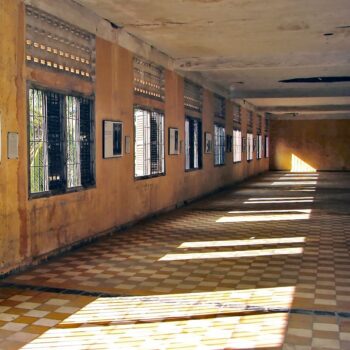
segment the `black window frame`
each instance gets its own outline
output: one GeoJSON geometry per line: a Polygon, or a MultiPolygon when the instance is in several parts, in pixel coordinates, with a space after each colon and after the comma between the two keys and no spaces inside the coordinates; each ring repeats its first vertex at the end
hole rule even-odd
{"type": "MultiPolygon", "coordinates": [[[[95,95],[87,95],[77,92],[69,92],[44,86],[33,82],[28,81],[26,85],[27,137],[27,152],[28,160],[27,164],[28,184],[28,199],[34,199],[48,197],[59,195],[72,193],[87,190],[96,187],[96,157],[95,110],[95,95]],[[31,138],[31,128],[29,98],[30,90],[40,91],[46,95],[54,95],[58,96],[59,112],[59,126],[62,137],[59,142],[60,144],[60,152],[57,170],[62,178],[61,182],[57,180],[57,185],[50,189],[50,169],[49,154],[53,150],[49,145],[49,126],[46,125],[47,138],[48,174],[48,190],[37,192],[31,192],[31,138]],[[80,177],[81,185],[73,187],[68,187],[67,180],[67,138],[66,127],[67,117],[64,108],[65,106],[64,101],[66,97],[74,97],[80,99],[80,108],[83,101],[89,101],[88,122],[81,123],[81,119],[79,120],[80,130],[79,135],[80,165],[86,163],[86,159],[82,159],[82,145],[87,144],[88,154],[88,168],[89,176],[84,175],[80,166],[80,177]],[[88,138],[86,142],[82,142],[82,138],[88,138]],[[86,137],[86,128],[90,129],[86,137]],[[82,130],[82,124],[84,124],[85,130],[82,130]]],[[[46,119],[50,118],[47,106],[46,105],[46,119]]],[[[56,136],[51,135],[53,139],[56,136]]],[[[53,166],[51,162],[51,171],[53,166]]]]}
{"type": "Polygon", "coordinates": [[[269,140],[269,135],[265,135],[264,140],[264,158],[268,159],[270,157],[269,140]]]}
{"type": "Polygon", "coordinates": [[[246,135],[246,143],[247,141],[246,150],[246,158],[247,162],[249,162],[253,161],[254,157],[254,136],[253,132],[247,132],[246,135]],[[248,141],[251,140],[251,144],[250,147],[248,147],[250,142],[248,141]],[[251,150],[251,156],[250,158],[250,154],[249,150],[251,150]],[[251,134],[251,137],[248,137],[248,135],[250,136],[251,134]]]}
{"type": "Polygon", "coordinates": [[[260,132],[258,135],[257,133],[256,140],[257,145],[256,148],[256,159],[258,160],[262,159],[263,155],[263,144],[262,135],[260,132]]]}
{"type": "Polygon", "coordinates": [[[225,148],[226,134],[225,126],[219,123],[214,123],[214,143],[213,141],[214,149],[214,166],[217,167],[224,166],[226,162],[225,148]],[[217,146],[216,141],[217,141],[216,128],[221,129],[223,129],[224,133],[224,135],[222,138],[221,134],[219,137],[222,142],[223,140],[222,144],[221,141],[217,146]],[[217,154],[216,153],[217,149],[221,149],[222,163],[216,163],[217,158],[217,154]]]}
{"type": "Polygon", "coordinates": [[[236,164],[240,163],[242,162],[243,144],[242,132],[240,128],[233,128],[233,135],[232,148],[233,156],[232,154],[233,163],[236,164]],[[237,152],[235,150],[236,146],[235,144],[235,140],[238,138],[236,137],[235,136],[235,132],[239,132],[241,134],[239,135],[240,141],[240,153],[239,151],[240,156],[240,160],[236,160],[234,159],[237,152]]]}
{"type": "Polygon", "coordinates": [[[202,119],[200,118],[185,115],[185,172],[188,172],[200,170],[203,168],[203,136],[202,119]],[[198,150],[197,148],[198,156],[198,167],[194,167],[195,160],[194,157],[195,154],[194,149],[195,148],[194,141],[195,141],[194,134],[194,122],[198,123],[198,139],[197,144],[198,150]],[[189,168],[187,168],[187,144],[186,125],[186,121],[190,122],[189,123],[189,133],[190,131],[189,139],[190,143],[189,148],[189,168]]]}
{"type": "MultiPolygon", "coordinates": [[[[164,110],[158,109],[143,105],[135,104],[133,110],[134,139],[134,180],[136,181],[148,179],[167,175],[166,174],[166,167],[165,144],[165,114],[164,110]],[[136,176],[136,132],[135,117],[135,113],[136,109],[140,109],[149,113],[150,119],[149,124],[152,129],[151,122],[152,114],[155,113],[162,115],[163,119],[163,172],[152,173],[152,158],[150,158],[150,174],[144,175],[136,176]]],[[[152,135],[150,135],[150,141],[149,146],[152,147],[151,141],[152,135]]],[[[150,157],[152,157],[152,151],[150,148],[150,157]]],[[[151,129],[149,133],[152,133],[151,129]]],[[[158,140],[158,135],[157,138],[158,140]]],[[[159,163],[159,158],[158,161],[159,163]]]]}

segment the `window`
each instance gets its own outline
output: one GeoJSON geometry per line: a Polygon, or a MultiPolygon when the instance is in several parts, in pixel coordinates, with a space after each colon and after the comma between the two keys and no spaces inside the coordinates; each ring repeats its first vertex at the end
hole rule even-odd
{"type": "Polygon", "coordinates": [[[225,163],[225,128],[222,126],[214,124],[214,164],[217,165],[224,165],[225,163]]]}
{"type": "Polygon", "coordinates": [[[247,159],[248,161],[253,160],[253,134],[251,133],[247,133],[247,159]]]}
{"type": "Polygon", "coordinates": [[[94,170],[93,151],[94,140],[92,131],[93,127],[92,109],[93,103],[91,99],[69,95],[65,95],[50,91],[30,88],[28,92],[29,132],[30,187],[30,194],[60,193],[73,189],[90,186],[94,184],[93,168],[94,170]]]}
{"type": "Polygon", "coordinates": [[[159,111],[148,109],[144,107],[135,107],[134,112],[135,136],[135,178],[143,178],[157,176],[161,175],[165,173],[164,142],[164,114],[159,111]]]}
{"type": "Polygon", "coordinates": [[[200,169],[202,166],[202,124],[200,120],[196,118],[186,117],[185,124],[185,152],[186,152],[185,156],[186,160],[185,169],[187,170],[196,169],[200,169]]]}
{"type": "Polygon", "coordinates": [[[259,134],[257,136],[257,159],[261,159],[262,157],[262,136],[263,135],[259,134]]]}
{"type": "Polygon", "coordinates": [[[241,131],[239,130],[233,130],[233,162],[236,163],[241,161],[242,159],[242,140],[241,131]]]}
{"type": "Polygon", "coordinates": [[[265,158],[268,158],[269,156],[269,136],[266,135],[265,138],[265,145],[264,150],[265,150],[264,154],[265,158]]]}

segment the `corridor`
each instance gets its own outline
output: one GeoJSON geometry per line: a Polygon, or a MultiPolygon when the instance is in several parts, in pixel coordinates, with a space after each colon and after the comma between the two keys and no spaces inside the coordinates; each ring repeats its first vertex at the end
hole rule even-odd
{"type": "Polygon", "coordinates": [[[146,220],[128,229],[100,239],[20,273],[11,275],[0,281],[0,349],[11,349],[193,349],[350,349],[350,173],[332,172],[305,173],[269,172],[234,187],[158,217],[146,220]]]}

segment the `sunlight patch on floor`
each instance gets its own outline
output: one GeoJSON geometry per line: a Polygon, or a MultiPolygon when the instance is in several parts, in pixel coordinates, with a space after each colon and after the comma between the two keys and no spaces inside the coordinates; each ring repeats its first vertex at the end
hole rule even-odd
{"type": "Polygon", "coordinates": [[[219,223],[225,223],[246,222],[253,222],[274,221],[278,221],[301,220],[306,220],[310,218],[310,214],[281,214],[269,215],[265,214],[263,215],[254,215],[248,216],[246,215],[242,216],[238,216],[222,217],[215,222],[219,223]]]}
{"type": "Polygon", "coordinates": [[[305,243],[305,237],[287,237],[285,238],[276,238],[256,239],[254,238],[250,239],[217,241],[213,241],[191,242],[185,242],[181,244],[178,248],[203,248],[218,247],[241,246],[263,245],[272,244],[300,243],[305,243]]]}
{"type": "Polygon", "coordinates": [[[284,186],[289,185],[287,186],[302,185],[316,185],[317,183],[317,181],[278,181],[272,183],[272,186],[284,186]]]}
{"type": "Polygon", "coordinates": [[[295,286],[282,287],[223,291],[135,297],[98,298],[69,317],[54,328],[49,330],[22,348],[26,350],[53,349],[118,349],[207,349],[230,348],[240,349],[255,348],[279,348],[283,342],[288,316],[288,312],[259,312],[258,309],[275,308],[289,309],[292,304],[295,291],[295,286]]]}
{"type": "Polygon", "coordinates": [[[310,214],[312,210],[310,209],[272,209],[268,210],[250,210],[234,211],[230,211],[227,213],[232,214],[251,214],[274,213],[306,213],[310,214]]]}
{"type": "Polygon", "coordinates": [[[303,253],[303,248],[299,247],[294,248],[287,248],[265,249],[253,250],[237,251],[215,252],[197,253],[175,254],[167,254],[158,260],[161,261],[167,261],[184,260],[207,259],[219,259],[230,258],[253,257],[265,256],[286,255],[297,255],[303,253]]]}
{"type": "Polygon", "coordinates": [[[273,197],[253,198],[249,198],[248,201],[242,202],[245,204],[264,204],[287,203],[311,203],[315,200],[313,196],[304,196],[302,197],[273,197]]]}

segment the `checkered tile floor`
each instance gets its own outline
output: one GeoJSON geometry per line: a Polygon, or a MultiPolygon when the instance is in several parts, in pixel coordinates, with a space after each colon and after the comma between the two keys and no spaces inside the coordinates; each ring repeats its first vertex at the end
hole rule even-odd
{"type": "Polygon", "coordinates": [[[297,174],[274,172],[155,219],[149,220],[24,272],[5,279],[0,290],[0,349],[135,349],[350,349],[350,173],[297,174]]]}

